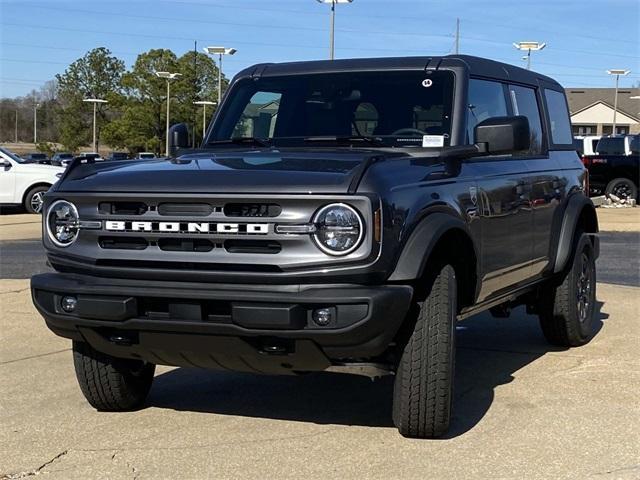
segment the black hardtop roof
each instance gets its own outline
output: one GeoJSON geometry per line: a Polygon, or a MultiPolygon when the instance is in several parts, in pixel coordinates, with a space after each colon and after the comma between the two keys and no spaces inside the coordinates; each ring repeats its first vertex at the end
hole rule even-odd
{"type": "Polygon", "coordinates": [[[240,72],[236,77],[253,76],[278,76],[304,74],[333,73],[363,71],[378,71],[431,70],[466,67],[470,75],[534,85],[544,84],[548,86],[554,86],[558,89],[562,88],[559,83],[549,77],[512,65],[484,58],[466,55],[393,57],[305,61],[280,63],[268,63],[255,65],[240,72]]]}

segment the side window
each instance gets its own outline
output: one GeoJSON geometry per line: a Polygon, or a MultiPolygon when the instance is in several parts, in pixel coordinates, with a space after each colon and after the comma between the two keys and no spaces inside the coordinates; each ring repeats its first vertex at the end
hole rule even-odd
{"type": "Polygon", "coordinates": [[[533,155],[542,153],[542,130],[541,119],[537,102],[535,90],[530,88],[512,85],[510,85],[509,89],[514,115],[522,115],[528,118],[530,130],[530,146],[529,151],[523,153],[527,155],[533,155]]]}
{"type": "Polygon", "coordinates": [[[373,104],[366,102],[359,104],[354,113],[352,128],[352,135],[373,135],[375,130],[378,125],[378,120],[379,116],[377,110],[373,104]]]}
{"type": "Polygon", "coordinates": [[[504,95],[503,85],[501,83],[483,80],[471,79],[469,83],[468,106],[467,133],[469,143],[474,143],[474,127],[479,123],[488,118],[508,115],[507,107],[504,95]]]}
{"type": "Polygon", "coordinates": [[[549,118],[549,122],[551,133],[552,143],[556,145],[572,145],[571,126],[570,128],[569,114],[564,94],[553,90],[546,89],[544,90],[549,118]]]}

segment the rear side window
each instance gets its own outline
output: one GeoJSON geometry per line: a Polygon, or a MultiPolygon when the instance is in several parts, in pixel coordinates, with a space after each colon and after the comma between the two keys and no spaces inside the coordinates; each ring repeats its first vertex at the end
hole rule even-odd
{"type": "Polygon", "coordinates": [[[598,154],[607,155],[623,155],[626,153],[625,150],[624,137],[618,137],[616,138],[603,138],[599,141],[597,145],[596,150],[598,154]]]}
{"type": "Polygon", "coordinates": [[[475,79],[471,79],[469,82],[468,107],[467,132],[469,143],[475,143],[474,132],[474,127],[479,123],[488,118],[504,116],[508,115],[503,86],[501,83],[475,79]]]}
{"type": "Polygon", "coordinates": [[[521,115],[527,117],[530,129],[530,149],[524,154],[531,155],[540,154],[542,151],[542,128],[540,115],[535,90],[530,88],[512,85],[510,85],[509,89],[514,115],[521,115]]]}
{"type": "Polygon", "coordinates": [[[572,145],[572,138],[569,114],[565,97],[563,93],[552,90],[544,89],[549,117],[549,122],[551,133],[552,143],[556,145],[572,145]]]}

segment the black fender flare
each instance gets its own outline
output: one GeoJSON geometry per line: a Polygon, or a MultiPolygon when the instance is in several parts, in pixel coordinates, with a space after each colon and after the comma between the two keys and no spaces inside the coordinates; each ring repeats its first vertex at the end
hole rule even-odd
{"type": "MultiPolygon", "coordinates": [[[[460,219],[449,214],[437,212],[428,215],[419,222],[410,235],[403,248],[394,270],[388,280],[393,281],[405,281],[418,279],[422,276],[431,253],[442,236],[452,230],[460,230],[470,238],[472,238],[466,224],[460,219]]],[[[477,252],[474,253],[478,259],[477,252]]]]}
{"type": "Polygon", "coordinates": [[[576,228],[582,212],[585,208],[590,210],[595,220],[595,232],[587,232],[594,236],[593,241],[596,257],[597,258],[599,254],[599,243],[597,238],[594,234],[598,233],[597,221],[597,217],[593,203],[589,198],[582,194],[575,194],[569,197],[568,203],[565,209],[560,232],[554,265],[554,273],[558,273],[564,269],[571,256],[573,248],[576,228]]]}

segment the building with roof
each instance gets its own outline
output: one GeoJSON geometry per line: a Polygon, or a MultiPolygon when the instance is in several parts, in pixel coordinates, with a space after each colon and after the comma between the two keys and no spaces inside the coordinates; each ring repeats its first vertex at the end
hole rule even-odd
{"type": "MultiPolygon", "coordinates": [[[[612,135],[615,88],[568,88],[566,90],[574,135],[612,135]]],[[[618,105],[616,117],[616,134],[640,133],[640,88],[619,88],[618,93],[618,105]]]]}

